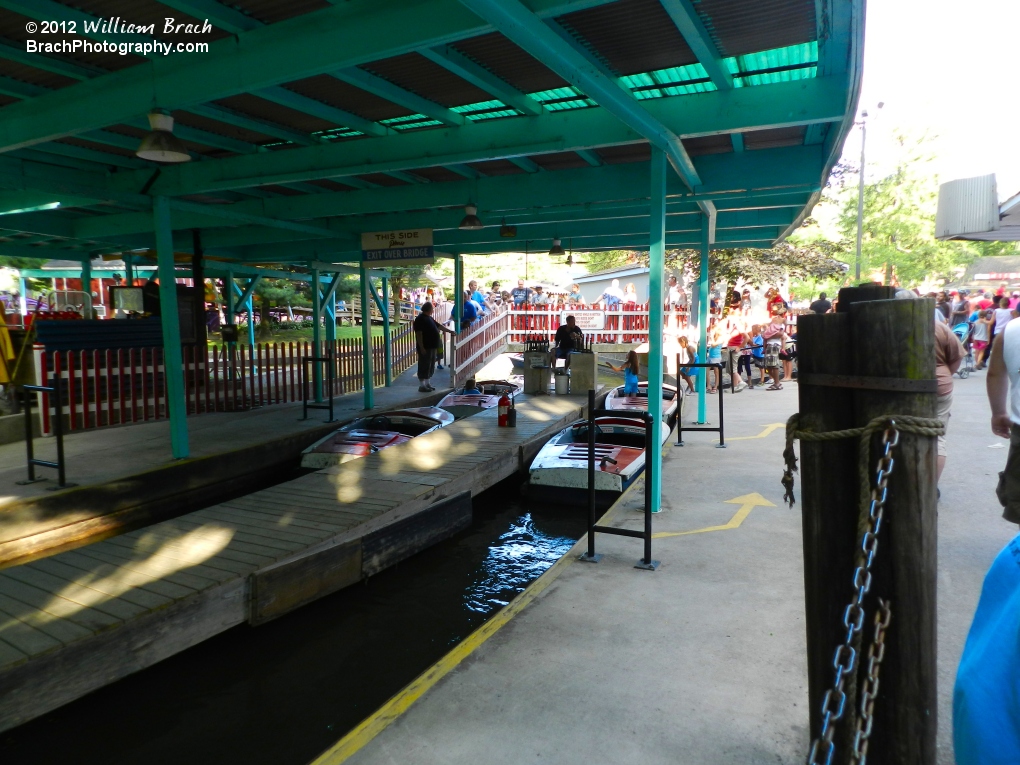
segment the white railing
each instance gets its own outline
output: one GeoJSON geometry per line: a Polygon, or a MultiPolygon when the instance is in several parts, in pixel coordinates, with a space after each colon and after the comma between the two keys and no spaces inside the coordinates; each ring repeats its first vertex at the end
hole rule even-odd
{"type": "Polygon", "coordinates": [[[509,339],[509,313],[505,306],[498,306],[474,322],[453,339],[450,357],[450,377],[452,386],[456,387],[478,368],[503,351],[509,339]]]}

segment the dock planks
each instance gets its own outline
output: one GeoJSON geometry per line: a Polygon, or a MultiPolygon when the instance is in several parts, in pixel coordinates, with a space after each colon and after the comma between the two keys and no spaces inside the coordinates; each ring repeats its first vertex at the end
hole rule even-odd
{"type": "Polygon", "coordinates": [[[440,430],[352,462],[321,470],[249,495],[54,556],[0,570],[0,730],[8,729],[244,622],[259,624],[379,571],[465,527],[470,521],[470,498],[521,469],[538,444],[583,413],[580,397],[519,397],[517,428],[497,428],[495,410],[485,411],[440,430]]]}

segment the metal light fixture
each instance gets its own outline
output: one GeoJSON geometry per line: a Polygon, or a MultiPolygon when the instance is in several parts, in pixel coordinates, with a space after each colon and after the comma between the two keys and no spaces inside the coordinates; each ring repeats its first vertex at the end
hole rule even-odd
{"type": "Polygon", "coordinates": [[[499,233],[500,237],[507,238],[515,238],[517,235],[517,226],[507,225],[504,217],[501,222],[499,233]]]}
{"type": "Polygon", "coordinates": [[[565,254],[565,251],[561,244],[561,240],[557,238],[553,238],[552,246],[549,252],[549,255],[557,256],[561,256],[565,254]]]}
{"type": "Polygon", "coordinates": [[[469,204],[464,207],[465,215],[458,226],[459,230],[472,231],[482,230],[484,226],[477,214],[477,208],[474,204],[469,204]]]}
{"type": "Polygon", "coordinates": [[[163,164],[174,164],[190,161],[191,157],[187,148],[181,140],[173,135],[173,119],[171,115],[161,110],[155,110],[148,115],[151,130],[143,139],[136,153],[139,158],[163,164]]]}

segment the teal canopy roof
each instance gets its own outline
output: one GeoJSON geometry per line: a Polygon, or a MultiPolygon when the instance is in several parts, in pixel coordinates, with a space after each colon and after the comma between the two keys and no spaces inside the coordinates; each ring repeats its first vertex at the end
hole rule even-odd
{"type": "Polygon", "coordinates": [[[769,247],[796,227],[814,204],[852,124],[861,75],[864,0],[352,0],[332,4],[323,0],[88,0],[0,0],[0,106],[0,254],[78,260],[153,247],[153,196],[170,197],[175,250],[191,251],[197,230],[207,255],[248,264],[356,262],[362,232],[408,227],[433,228],[437,250],[458,254],[548,249],[554,237],[578,250],[648,248],[651,146],[664,150],[673,167],[668,186],[667,247],[697,246],[705,214],[714,222],[714,247],[769,247]],[[168,110],[193,159],[183,165],[158,167],[134,157],[153,107],[168,110]],[[470,232],[457,229],[465,203],[475,203],[486,228],[470,232]],[[209,32],[164,32],[168,16],[180,23],[211,24],[209,32]],[[104,31],[100,20],[117,18],[144,28],[127,34],[104,31]],[[75,33],[30,34],[30,25],[56,20],[75,33]],[[208,50],[165,54],[156,46],[197,45],[208,50]],[[517,238],[500,237],[502,221],[517,226],[517,238]],[[55,45],[47,52],[29,52],[32,42],[55,45]]]}

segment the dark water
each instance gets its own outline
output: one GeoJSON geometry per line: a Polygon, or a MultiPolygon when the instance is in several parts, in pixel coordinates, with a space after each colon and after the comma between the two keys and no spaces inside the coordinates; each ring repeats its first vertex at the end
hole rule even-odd
{"type": "Polygon", "coordinates": [[[303,765],[326,749],[491,616],[562,556],[585,529],[581,510],[532,507],[519,497],[516,480],[503,483],[475,499],[473,527],[370,579],[261,627],[241,626],[0,736],[0,763],[103,765],[146,763],[303,765]]]}

